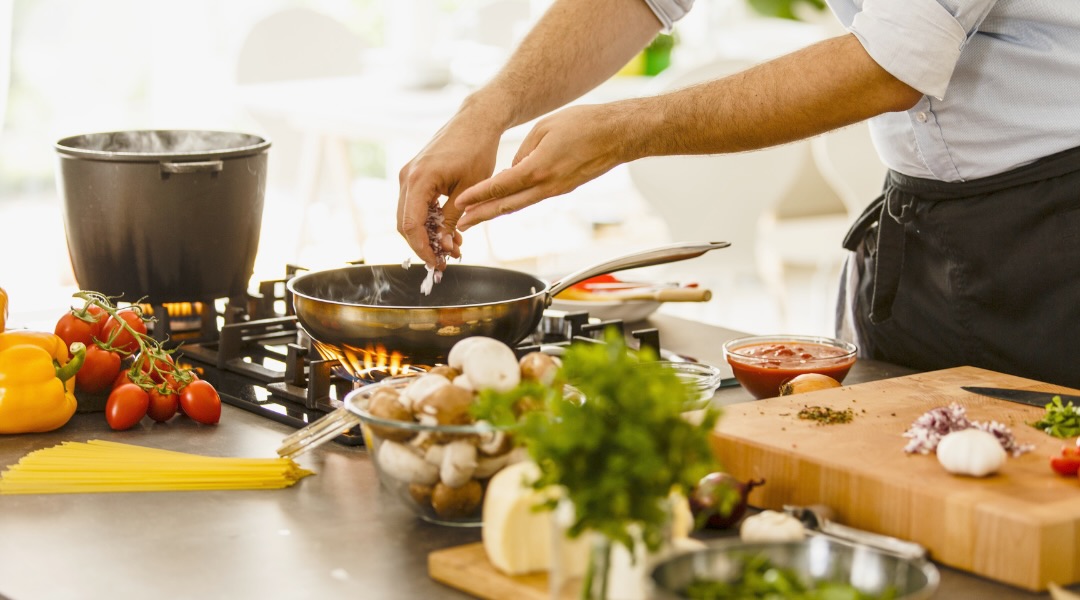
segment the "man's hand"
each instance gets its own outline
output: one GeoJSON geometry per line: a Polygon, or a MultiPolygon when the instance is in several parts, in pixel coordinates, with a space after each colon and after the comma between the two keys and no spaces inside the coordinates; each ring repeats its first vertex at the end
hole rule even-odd
{"type": "Polygon", "coordinates": [[[402,168],[399,174],[400,189],[397,216],[397,229],[417,255],[427,265],[441,270],[446,267],[442,256],[436,256],[425,224],[432,205],[438,203],[443,196],[449,197],[443,206],[444,221],[440,234],[440,241],[443,251],[453,257],[460,258],[461,236],[456,227],[462,212],[454,203],[459,194],[472,185],[490,176],[493,171],[501,133],[482,120],[474,121],[467,111],[458,114],[436,134],[420,153],[402,168]]]}
{"type": "Polygon", "coordinates": [[[615,166],[636,157],[634,139],[650,122],[648,115],[638,114],[635,100],[607,104],[574,106],[558,112],[539,121],[523,141],[514,159],[513,166],[461,192],[454,201],[456,214],[461,215],[456,224],[461,231],[498,216],[514,212],[550,197],[567,193],[605,173],[615,166]]]}

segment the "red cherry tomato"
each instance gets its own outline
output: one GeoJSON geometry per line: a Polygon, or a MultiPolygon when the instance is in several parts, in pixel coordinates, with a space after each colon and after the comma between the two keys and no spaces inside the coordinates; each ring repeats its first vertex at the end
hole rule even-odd
{"type": "Polygon", "coordinates": [[[106,419],[112,429],[117,430],[125,430],[135,426],[147,413],[149,406],[149,396],[147,392],[134,384],[125,384],[111,391],[106,403],[106,419]]]}
{"type": "Polygon", "coordinates": [[[218,393],[210,383],[202,380],[194,380],[180,391],[180,405],[184,413],[197,422],[205,424],[215,424],[220,420],[221,402],[218,393]]]}
{"type": "MultiPolygon", "coordinates": [[[[138,342],[131,332],[120,324],[116,317],[111,317],[105,322],[102,332],[102,341],[109,343],[116,349],[130,354],[138,350],[139,346],[138,342]]],[[[125,310],[117,313],[118,317],[128,324],[133,330],[144,336],[147,332],[147,325],[139,313],[134,310],[125,310]]]]}
{"type": "Polygon", "coordinates": [[[76,388],[89,393],[97,393],[110,389],[120,373],[121,367],[121,357],[117,353],[105,350],[95,345],[91,345],[87,347],[83,365],[77,373],[76,378],[76,388]]]}
{"type": "Polygon", "coordinates": [[[1080,473],[1080,448],[1073,446],[1064,446],[1060,455],[1052,456],[1050,460],[1050,465],[1053,470],[1060,475],[1067,476],[1078,476],[1080,473]]]}
{"type": "Polygon", "coordinates": [[[131,384],[135,383],[131,380],[128,369],[123,369],[118,375],[115,379],[112,385],[112,389],[115,389],[125,384],[131,384]]]}
{"type": "Polygon", "coordinates": [[[84,344],[88,348],[93,347],[93,329],[94,325],[78,318],[74,313],[70,311],[59,318],[54,330],[54,334],[61,338],[69,348],[73,342],[79,342],[84,344]]]}
{"type": "Polygon", "coordinates": [[[157,388],[149,390],[149,406],[147,414],[155,421],[160,422],[166,422],[175,416],[178,410],[179,404],[179,398],[176,392],[171,390],[167,393],[163,393],[157,388]]]}

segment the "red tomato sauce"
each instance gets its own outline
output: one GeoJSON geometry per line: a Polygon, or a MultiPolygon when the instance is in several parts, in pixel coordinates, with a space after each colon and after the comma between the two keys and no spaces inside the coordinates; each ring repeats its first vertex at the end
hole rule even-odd
{"type": "Polygon", "coordinates": [[[801,342],[767,342],[758,344],[751,344],[734,348],[726,355],[737,381],[756,398],[760,399],[778,396],[780,386],[800,374],[815,373],[826,375],[842,382],[855,360],[855,356],[840,348],[824,344],[801,342]]]}

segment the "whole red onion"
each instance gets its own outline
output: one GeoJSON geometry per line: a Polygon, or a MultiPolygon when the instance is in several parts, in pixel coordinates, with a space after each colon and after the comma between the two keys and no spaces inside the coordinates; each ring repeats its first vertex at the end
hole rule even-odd
{"type": "Polygon", "coordinates": [[[726,529],[737,523],[743,516],[747,507],[747,498],[752,489],[765,483],[765,479],[756,479],[743,482],[726,472],[714,472],[706,475],[700,480],[688,499],[696,524],[700,527],[715,529],[726,529]]]}

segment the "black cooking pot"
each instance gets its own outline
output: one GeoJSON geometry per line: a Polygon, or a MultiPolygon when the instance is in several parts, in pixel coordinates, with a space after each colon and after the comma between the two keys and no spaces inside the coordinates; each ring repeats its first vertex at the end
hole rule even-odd
{"type": "Polygon", "coordinates": [[[534,331],[554,296],[572,285],[601,274],[689,259],[730,245],[725,241],[674,244],[618,257],[580,270],[550,284],[527,273],[495,267],[454,264],[448,265],[440,281],[427,296],[419,290],[427,272],[422,267],[404,268],[400,265],[363,265],[306,273],[291,279],[287,284],[300,325],[311,337],[317,350],[326,358],[337,358],[348,369],[365,354],[381,346],[388,350],[400,352],[412,359],[442,360],[455,343],[466,337],[484,335],[514,346],[534,331]]]}
{"type": "Polygon", "coordinates": [[[213,131],[164,130],[97,133],[64,138],[54,145],[59,155],[58,188],[62,199],[67,241],[75,277],[80,287],[132,301],[144,298],[151,303],[210,300],[245,295],[252,273],[259,241],[266,177],[268,141],[255,135],[213,131]]]}

